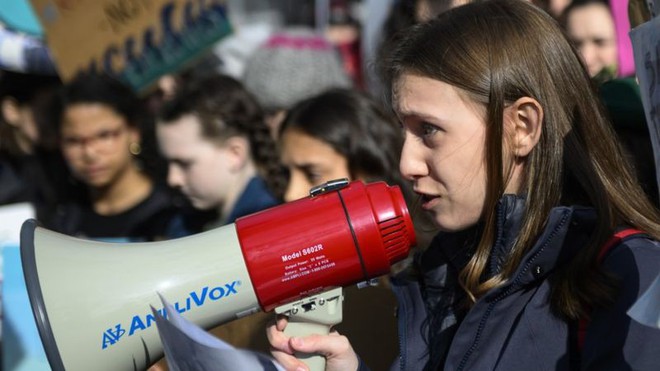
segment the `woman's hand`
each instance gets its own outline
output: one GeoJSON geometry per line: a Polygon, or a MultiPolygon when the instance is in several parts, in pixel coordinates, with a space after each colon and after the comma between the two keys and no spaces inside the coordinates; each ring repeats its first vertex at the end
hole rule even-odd
{"type": "Polygon", "coordinates": [[[289,337],[283,332],[287,325],[287,320],[285,316],[279,316],[276,322],[267,327],[267,336],[271,346],[271,354],[286,370],[295,371],[309,370],[306,364],[294,356],[294,352],[305,353],[316,353],[326,357],[326,371],[336,371],[357,370],[359,361],[350,343],[346,337],[334,331],[327,335],[312,335],[304,337],[289,337]]]}

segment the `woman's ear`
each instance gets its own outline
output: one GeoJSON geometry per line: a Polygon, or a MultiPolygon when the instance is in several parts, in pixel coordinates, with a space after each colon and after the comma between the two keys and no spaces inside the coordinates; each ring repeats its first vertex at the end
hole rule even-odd
{"type": "Polygon", "coordinates": [[[5,121],[9,124],[16,127],[19,123],[21,116],[19,105],[15,99],[11,97],[7,97],[2,99],[1,106],[2,111],[2,115],[5,121]]]}
{"type": "Polygon", "coordinates": [[[529,97],[522,97],[517,100],[505,108],[504,114],[506,129],[511,140],[510,147],[515,157],[526,157],[538,143],[542,132],[542,124],[544,115],[542,107],[538,101],[529,97]]]}
{"type": "Polygon", "coordinates": [[[129,126],[128,129],[129,139],[130,143],[134,143],[141,144],[141,135],[140,131],[137,128],[129,126]]]}

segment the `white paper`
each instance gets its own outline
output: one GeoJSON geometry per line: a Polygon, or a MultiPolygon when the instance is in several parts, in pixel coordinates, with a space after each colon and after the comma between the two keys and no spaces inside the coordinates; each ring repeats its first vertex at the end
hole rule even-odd
{"type": "Polygon", "coordinates": [[[28,203],[19,203],[0,206],[0,244],[19,244],[20,240],[20,232],[22,224],[28,219],[34,218],[35,216],[34,208],[28,203]]]}
{"type": "Polygon", "coordinates": [[[627,314],[636,321],[644,325],[660,329],[660,274],[646,291],[629,310],[627,314]]]}
{"type": "Polygon", "coordinates": [[[634,54],[636,73],[639,82],[641,95],[654,153],[656,172],[658,187],[660,190],[660,17],[657,17],[633,29],[630,33],[634,54]]]}
{"type": "Polygon", "coordinates": [[[660,1],[656,0],[646,0],[647,6],[652,17],[655,17],[660,15],[660,1]]]}
{"type": "Polygon", "coordinates": [[[212,335],[184,318],[161,296],[167,315],[166,319],[152,307],[152,311],[156,319],[156,323],[163,347],[169,370],[174,371],[195,371],[210,370],[225,371],[243,370],[284,371],[283,367],[270,357],[262,353],[241,349],[237,349],[220,339],[212,335]]]}

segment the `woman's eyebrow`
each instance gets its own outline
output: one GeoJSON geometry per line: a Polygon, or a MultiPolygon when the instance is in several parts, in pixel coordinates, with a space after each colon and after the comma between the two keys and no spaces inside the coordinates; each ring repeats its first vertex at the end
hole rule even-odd
{"type": "Polygon", "coordinates": [[[424,121],[429,121],[434,122],[443,121],[439,117],[429,114],[420,112],[413,110],[404,110],[400,111],[397,111],[396,114],[399,120],[402,120],[408,118],[413,118],[418,119],[424,121]]]}
{"type": "Polygon", "coordinates": [[[295,167],[303,171],[309,171],[313,170],[318,167],[317,165],[309,163],[298,163],[293,165],[295,166],[295,167]]]}

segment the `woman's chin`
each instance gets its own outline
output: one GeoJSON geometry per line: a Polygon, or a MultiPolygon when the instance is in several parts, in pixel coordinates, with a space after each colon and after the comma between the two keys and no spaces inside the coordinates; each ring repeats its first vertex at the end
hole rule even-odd
{"type": "Polygon", "coordinates": [[[462,221],[459,219],[445,215],[440,216],[436,214],[434,220],[439,230],[443,232],[457,232],[465,230],[472,227],[477,224],[478,220],[472,221],[462,221]]]}

